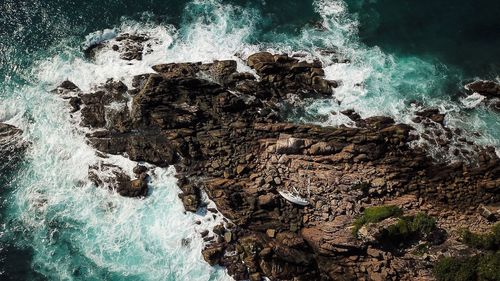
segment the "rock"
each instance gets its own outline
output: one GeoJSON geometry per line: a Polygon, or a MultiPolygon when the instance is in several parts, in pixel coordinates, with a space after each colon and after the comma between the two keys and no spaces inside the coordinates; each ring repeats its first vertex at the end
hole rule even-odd
{"type": "Polygon", "coordinates": [[[275,206],[275,195],[270,193],[267,194],[258,196],[258,204],[263,208],[271,208],[275,206]]]}
{"type": "Polygon", "coordinates": [[[236,169],[236,173],[239,175],[244,173],[246,171],[247,167],[246,165],[238,165],[236,169]]]}
{"type": "Polygon", "coordinates": [[[73,113],[81,109],[82,100],[78,97],[71,97],[69,101],[69,103],[72,107],[72,111],[71,109],[70,113],[73,113]]]}
{"type": "Polygon", "coordinates": [[[226,243],[230,243],[232,240],[232,232],[230,231],[228,231],[224,233],[224,239],[226,243]]]}
{"type": "Polygon", "coordinates": [[[144,34],[131,34],[125,33],[116,37],[115,40],[119,44],[113,46],[113,50],[120,52],[120,58],[124,60],[142,60],[143,55],[144,51],[144,47],[143,43],[150,39],[144,34]]]}
{"type": "Polygon", "coordinates": [[[179,180],[179,185],[182,192],[179,196],[181,199],[186,211],[195,212],[196,212],[201,205],[201,192],[199,187],[195,184],[190,183],[186,178],[185,178],[180,181],[179,180]]]}
{"type": "Polygon", "coordinates": [[[148,175],[144,173],[137,179],[132,180],[120,167],[102,161],[90,167],[89,168],[89,177],[92,182],[98,186],[116,190],[120,195],[128,197],[135,197],[146,196],[148,191],[148,175]]]}
{"type": "Polygon", "coordinates": [[[0,179],[4,180],[12,175],[13,171],[17,169],[18,165],[23,158],[25,152],[28,147],[29,143],[23,139],[23,132],[19,129],[14,126],[0,122],[0,170],[1,171],[0,179]]]}
{"type": "Polygon", "coordinates": [[[490,206],[486,206],[482,204],[478,207],[479,214],[488,220],[493,221],[494,221],[498,220],[500,207],[490,206]]]}
{"type": "Polygon", "coordinates": [[[465,88],[471,91],[476,92],[482,95],[486,96],[490,98],[500,98],[500,84],[494,81],[483,80],[479,80],[474,82],[473,82],[466,85],[465,88]]]}
{"type": "Polygon", "coordinates": [[[300,234],[316,252],[326,256],[335,256],[342,253],[344,255],[351,252],[355,252],[359,250],[361,246],[361,242],[354,237],[350,227],[352,224],[352,219],[346,216],[338,216],[331,222],[320,224],[319,226],[313,227],[302,228],[300,234]]]}
{"type": "Polygon", "coordinates": [[[262,66],[266,63],[272,63],[274,62],[274,58],[272,54],[267,52],[262,52],[260,53],[256,53],[249,56],[247,60],[247,64],[251,67],[253,68],[258,67],[259,64],[263,65],[262,66]]]}
{"type": "MultiPolygon", "coordinates": [[[[214,61],[208,68],[209,75],[216,81],[219,83],[223,84],[227,84],[231,82],[230,79],[231,75],[235,73],[237,69],[237,65],[236,61],[232,60],[227,60],[223,61],[214,61]]],[[[232,78],[234,79],[234,75],[232,78]]]]}
{"type": "Polygon", "coordinates": [[[291,137],[287,135],[280,135],[280,137],[277,142],[276,147],[276,153],[281,154],[295,154],[299,153],[304,146],[304,140],[299,139],[291,137]]]}
{"type": "Polygon", "coordinates": [[[145,166],[141,165],[137,165],[135,168],[134,166],[133,173],[139,176],[140,175],[148,171],[148,168],[145,166]]]}
{"type": "Polygon", "coordinates": [[[105,48],[105,44],[101,42],[102,43],[96,43],[91,45],[87,47],[83,50],[84,55],[87,59],[94,60],[95,60],[96,56],[98,52],[105,48]]]}
{"type": "Polygon", "coordinates": [[[212,266],[219,264],[219,261],[223,254],[223,248],[220,246],[215,245],[215,246],[208,248],[206,248],[202,250],[202,254],[205,260],[206,261],[212,266]]]}
{"type": "Polygon", "coordinates": [[[383,252],[377,249],[370,247],[368,247],[367,250],[367,255],[374,258],[378,259],[382,259],[383,255],[383,252]]]}
{"type": "Polygon", "coordinates": [[[72,91],[77,91],[79,90],[78,86],[77,86],[72,82],[68,80],[64,80],[58,87],[58,89],[72,91]]]}
{"type": "Polygon", "coordinates": [[[270,229],[266,230],[266,233],[269,237],[274,238],[275,236],[276,231],[273,229],[270,229]]]}
{"type": "Polygon", "coordinates": [[[152,66],[153,70],[157,72],[167,79],[195,77],[199,70],[199,63],[170,63],[168,64],[164,64],[152,66]]]}
{"type": "Polygon", "coordinates": [[[419,123],[424,119],[430,120],[436,123],[443,124],[445,116],[445,114],[441,114],[438,109],[425,109],[427,110],[416,112],[417,118],[414,118],[413,121],[419,123]]]}

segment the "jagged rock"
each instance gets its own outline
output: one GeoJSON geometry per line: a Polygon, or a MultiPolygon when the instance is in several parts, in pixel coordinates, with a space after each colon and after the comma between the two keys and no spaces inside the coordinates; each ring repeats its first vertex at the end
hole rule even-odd
{"type": "Polygon", "coordinates": [[[1,174],[0,179],[4,180],[4,177],[9,177],[11,172],[15,169],[18,163],[23,159],[24,153],[28,147],[28,142],[25,141],[22,136],[22,131],[14,126],[0,122],[0,168],[1,174]]]}
{"type": "Polygon", "coordinates": [[[144,34],[131,34],[125,33],[116,37],[115,39],[118,43],[113,49],[120,52],[120,58],[124,60],[142,60],[144,49],[143,43],[149,40],[148,36],[144,34]]]}
{"type": "Polygon", "coordinates": [[[95,185],[115,190],[121,195],[127,197],[139,197],[146,196],[148,191],[148,175],[145,173],[141,174],[138,178],[133,180],[119,167],[115,165],[101,162],[89,167],[89,178],[95,185]]]}
{"type": "Polygon", "coordinates": [[[134,174],[136,174],[138,176],[148,171],[148,168],[145,166],[141,165],[137,165],[133,170],[134,174]]]}
{"type": "MultiPolygon", "coordinates": [[[[248,73],[237,73],[234,61],[222,61],[209,64],[199,63],[164,64],[152,67],[157,73],[134,76],[132,89],[109,83],[81,96],[82,117],[93,128],[100,128],[88,134],[89,143],[103,153],[126,155],[132,160],[148,162],[160,166],[175,165],[179,177],[180,197],[187,211],[197,212],[202,205],[201,190],[205,191],[220,213],[234,224],[228,231],[223,224],[214,228],[215,236],[205,235],[204,240],[211,243],[202,254],[209,263],[227,267],[228,273],[238,280],[265,276],[273,280],[304,280],[367,279],[370,273],[406,280],[430,271],[427,265],[413,258],[408,263],[401,257],[395,257],[387,267],[381,264],[386,258],[370,265],[366,249],[370,243],[375,244],[377,235],[391,219],[361,229],[358,240],[352,232],[353,223],[365,207],[395,200],[397,205],[415,212],[425,209],[434,211],[435,206],[443,206],[444,212],[462,210],[466,213],[480,204],[488,205],[500,201],[499,186],[500,162],[493,149],[473,146],[477,153],[476,160],[469,162],[437,163],[430,158],[425,150],[409,146],[416,138],[414,128],[404,124],[397,124],[391,117],[377,116],[364,119],[353,111],[342,112],[356,123],[356,127],[324,127],[316,125],[288,123],[286,115],[300,105],[292,100],[324,97],[332,94],[334,83],[325,79],[320,61],[307,62],[285,55],[258,53],[248,57],[247,64],[254,69],[259,79],[248,73]],[[312,203],[304,208],[290,204],[278,195],[278,190],[292,191],[312,203]],[[110,104],[126,105],[131,96],[131,106],[110,112],[110,104]]],[[[439,111],[431,110],[420,113],[421,121],[447,128],[439,111]]],[[[132,182],[125,178],[121,183],[132,182]]],[[[133,186],[143,186],[138,181],[133,186]]]]}
{"type": "Polygon", "coordinates": [[[224,249],[220,246],[213,246],[215,247],[211,247],[203,249],[202,252],[204,258],[209,264],[213,266],[218,264],[220,263],[219,261],[222,256],[224,252],[224,249]]]}
{"type": "Polygon", "coordinates": [[[84,55],[87,59],[94,60],[95,60],[97,53],[98,53],[107,46],[102,42],[100,42],[98,43],[92,44],[84,49],[83,51],[84,55]]]}
{"type": "Polygon", "coordinates": [[[486,96],[490,98],[500,98],[500,83],[498,83],[494,81],[483,80],[479,80],[474,82],[470,83],[465,86],[468,90],[479,93],[480,94],[486,96]]]}
{"type": "Polygon", "coordinates": [[[219,83],[224,84],[229,84],[229,83],[233,81],[231,80],[238,79],[238,77],[232,76],[236,72],[237,68],[237,64],[236,61],[232,60],[227,60],[223,61],[214,61],[212,64],[208,65],[208,70],[209,74],[213,79],[219,83]]]}
{"type": "Polygon", "coordinates": [[[201,205],[201,193],[200,189],[196,184],[192,184],[187,178],[182,178],[179,182],[180,187],[183,193],[179,194],[179,195],[186,210],[192,212],[196,212],[201,205]]]}
{"type": "Polygon", "coordinates": [[[426,119],[432,121],[436,123],[443,124],[445,116],[445,114],[441,114],[438,109],[427,109],[423,111],[420,111],[416,113],[417,117],[413,119],[414,122],[419,123],[426,119]]]}
{"type": "Polygon", "coordinates": [[[495,110],[500,110],[500,83],[493,81],[483,80],[479,80],[468,84],[465,87],[468,91],[473,93],[477,93],[484,97],[484,100],[480,103],[486,105],[495,110]]]}
{"type": "Polygon", "coordinates": [[[151,67],[157,72],[167,79],[180,78],[186,78],[195,77],[199,70],[200,63],[171,63],[167,64],[162,64],[151,67]]]}

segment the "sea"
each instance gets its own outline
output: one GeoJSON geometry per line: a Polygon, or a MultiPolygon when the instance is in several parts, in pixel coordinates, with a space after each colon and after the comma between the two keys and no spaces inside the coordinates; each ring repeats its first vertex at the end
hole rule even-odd
{"type": "MultiPolygon", "coordinates": [[[[464,85],[476,79],[500,80],[500,0],[431,0],[409,1],[381,0],[231,0],[0,0],[0,121],[23,129],[23,138],[30,144],[23,161],[8,171],[0,171],[0,280],[232,280],[224,269],[206,264],[201,254],[204,243],[198,233],[220,222],[220,218],[185,212],[179,199],[174,167],[154,168],[150,182],[151,195],[143,199],[124,198],[113,192],[94,186],[88,179],[87,167],[97,161],[96,151],[85,142],[85,134],[68,112],[67,104],[50,91],[65,80],[71,80],[86,92],[111,77],[129,85],[133,75],[152,72],[151,66],[161,63],[235,59],[242,68],[245,57],[260,50],[319,59],[323,63],[327,79],[341,81],[333,96],[307,103],[300,115],[291,117],[291,122],[312,122],[327,126],[354,126],[342,111],[353,108],[363,117],[382,115],[393,117],[396,121],[414,125],[419,132],[425,129],[412,121],[416,111],[434,107],[446,114],[445,124],[452,128],[458,128],[475,143],[500,149],[500,113],[481,104],[481,96],[464,95],[464,85]],[[100,52],[93,61],[85,57],[82,51],[90,45],[110,39],[123,32],[147,34],[154,38],[153,50],[140,61],[123,61],[113,52],[100,52]]],[[[459,160],[460,155],[450,155],[429,144],[429,153],[436,161],[449,162],[459,160]]],[[[109,161],[130,170],[136,165],[123,156],[110,156],[109,161]]]]}

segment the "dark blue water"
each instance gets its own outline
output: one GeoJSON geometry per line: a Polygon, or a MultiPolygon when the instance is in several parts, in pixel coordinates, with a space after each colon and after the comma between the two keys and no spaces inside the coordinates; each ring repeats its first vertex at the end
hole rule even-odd
{"type": "Polygon", "coordinates": [[[491,78],[497,77],[500,66],[500,2],[492,0],[462,1],[447,0],[435,1],[430,0],[414,1],[406,1],[384,0],[370,1],[348,0],[348,4],[352,13],[357,13],[360,23],[360,37],[367,44],[371,46],[380,46],[386,51],[401,54],[435,57],[444,63],[458,67],[468,76],[473,77],[479,76],[491,78]]]}
{"type": "MultiPolygon", "coordinates": [[[[190,234],[189,229],[176,236],[162,236],[155,232],[155,220],[173,220],[179,216],[179,227],[188,224],[176,202],[175,191],[160,192],[149,202],[135,202],[113,197],[120,215],[133,217],[129,223],[103,221],[99,203],[108,203],[104,193],[90,189],[83,194],[76,191],[74,181],[85,178],[76,166],[87,161],[92,153],[84,145],[83,138],[72,132],[60,105],[45,91],[64,78],[80,79],[83,87],[87,81],[101,81],[100,71],[113,75],[106,64],[97,66],[84,61],[81,49],[87,35],[100,30],[139,25],[146,30],[173,25],[175,32],[162,35],[174,38],[162,60],[214,59],[214,53],[229,59],[236,52],[247,50],[307,51],[319,56],[318,49],[338,47],[352,63],[339,66],[328,64],[329,58],[323,57],[329,78],[343,80],[344,84],[336,93],[336,99],[343,99],[341,107],[332,99],[314,105],[312,112],[329,112],[353,107],[364,115],[377,114],[391,115],[401,121],[411,120],[411,116],[407,109],[408,101],[416,99],[449,112],[450,125],[481,134],[479,142],[500,147],[500,120],[498,114],[485,108],[469,109],[461,104],[459,94],[463,82],[475,77],[498,78],[500,63],[500,1],[453,1],[337,0],[311,1],[244,0],[224,1],[210,0],[184,1],[146,0],[142,1],[122,0],[34,0],[28,1],[0,0],[0,121],[20,126],[33,144],[24,163],[14,172],[0,171],[0,280],[167,280],[222,280],[220,271],[207,269],[199,257],[199,248],[177,255],[171,253],[170,241],[190,234]],[[117,231],[138,238],[152,233],[156,236],[131,241],[122,251],[114,252],[117,242],[108,237],[117,231]],[[42,215],[31,205],[43,196],[52,197],[42,215]],[[154,268],[141,271],[136,268],[143,264],[154,264],[154,268]],[[182,266],[197,268],[191,273],[182,272],[182,266]],[[79,70],[74,68],[85,63],[89,64],[79,70]],[[95,73],[86,69],[95,66],[95,73]],[[93,252],[93,248],[99,248],[99,253],[93,252]],[[148,213],[149,220],[142,219],[148,213]]],[[[171,177],[165,175],[163,181],[175,185],[171,177]]]]}

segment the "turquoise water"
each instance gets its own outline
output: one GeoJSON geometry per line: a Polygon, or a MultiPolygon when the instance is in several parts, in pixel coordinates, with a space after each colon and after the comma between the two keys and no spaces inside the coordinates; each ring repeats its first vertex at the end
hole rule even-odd
{"type": "MultiPolygon", "coordinates": [[[[200,215],[183,213],[172,169],[156,169],[151,184],[153,192],[146,200],[128,199],[93,186],[87,179],[87,166],[96,162],[95,152],[85,143],[84,132],[76,130],[63,102],[48,92],[65,79],[70,79],[86,91],[110,77],[129,83],[131,75],[147,72],[156,63],[186,61],[210,61],[214,59],[235,59],[244,70],[241,58],[259,50],[278,52],[306,52],[323,60],[328,78],[343,81],[333,97],[308,105],[309,121],[314,121],[317,115],[354,108],[363,116],[385,114],[410,124],[415,108],[408,105],[415,99],[428,106],[435,106],[448,113],[447,122],[450,126],[462,128],[469,134],[478,133],[477,142],[500,147],[499,114],[482,107],[474,108],[458,94],[464,81],[476,77],[497,78],[500,44],[496,1],[483,1],[479,6],[459,5],[460,1],[445,1],[438,7],[431,3],[403,4],[396,1],[346,1],[328,0],[306,1],[229,1],[207,0],[183,1],[61,1],[27,1],[3,0],[0,5],[0,120],[24,129],[24,137],[32,143],[25,160],[14,174],[2,174],[0,180],[0,280],[224,280],[228,278],[223,269],[213,268],[204,263],[200,253],[203,243],[196,233],[217,223],[200,215]],[[112,53],[101,53],[93,63],[84,59],[80,49],[88,43],[121,32],[147,32],[159,40],[152,46],[155,51],[132,65],[120,60],[112,53]],[[323,54],[322,49],[336,49],[349,63],[336,64],[333,57],[323,54]],[[182,246],[183,238],[191,241],[188,245],[182,246]]],[[[321,123],[327,125],[350,124],[344,115],[336,114],[321,123]]],[[[112,157],[113,162],[129,170],[134,166],[123,157],[112,157]]]]}

